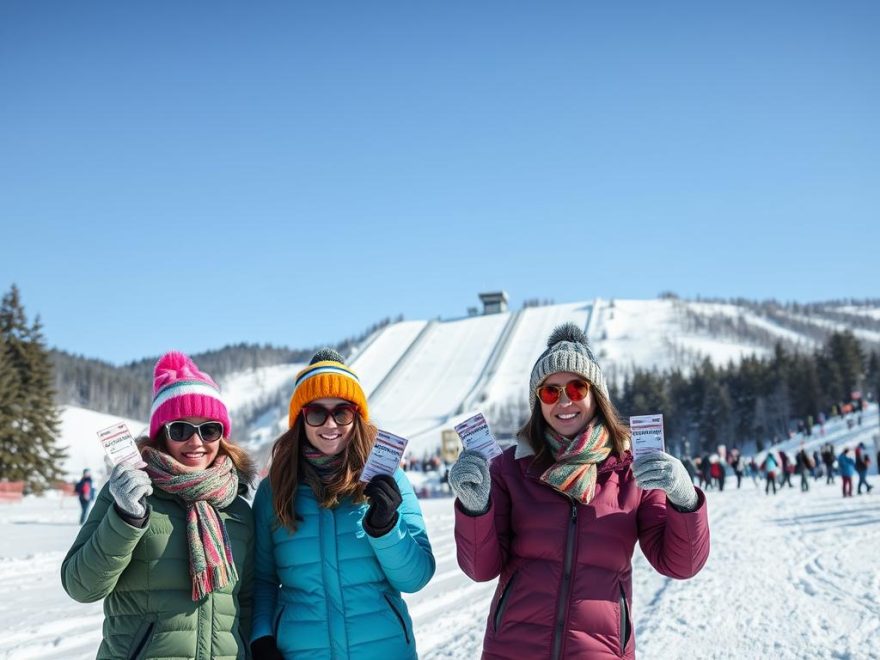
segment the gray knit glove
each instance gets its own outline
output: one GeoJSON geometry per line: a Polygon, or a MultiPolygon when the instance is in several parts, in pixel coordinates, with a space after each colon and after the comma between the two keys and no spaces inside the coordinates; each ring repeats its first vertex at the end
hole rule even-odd
{"type": "Polygon", "coordinates": [[[153,492],[152,484],[149,476],[145,471],[130,463],[120,463],[114,467],[109,480],[109,490],[115,501],[118,508],[124,513],[136,519],[146,516],[146,507],[145,498],[153,492]]]}
{"type": "Polygon", "coordinates": [[[679,509],[687,512],[694,511],[698,504],[698,496],[691,479],[684,465],[676,458],[664,452],[657,452],[640,457],[634,461],[632,469],[637,485],[644,489],[661,489],[666,492],[668,500],[679,509]]]}
{"type": "Polygon", "coordinates": [[[479,452],[472,450],[464,450],[450,469],[448,475],[449,484],[466,512],[474,516],[485,514],[489,507],[489,496],[491,484],[488,461],[479,452]]]}

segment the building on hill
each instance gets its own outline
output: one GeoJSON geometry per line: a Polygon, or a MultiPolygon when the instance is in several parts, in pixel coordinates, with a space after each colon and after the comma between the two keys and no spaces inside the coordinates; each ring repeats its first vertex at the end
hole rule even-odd
{"type": "Polygon", "coordinates": [[[508,308],[508,296],[503,290],[498,292],[490,292],[480,293],[479,296],[484,306],[483,313],[485,315],[507,312],[508,308]]]}

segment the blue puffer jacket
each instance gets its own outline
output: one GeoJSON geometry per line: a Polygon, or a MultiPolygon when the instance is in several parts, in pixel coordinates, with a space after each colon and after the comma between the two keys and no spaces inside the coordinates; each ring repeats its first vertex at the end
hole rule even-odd
{"type": "Polygon", "coordinates": [[[852,457],[851,457],[842,453],[838,457],[838,463],[840,475],[844,477],[853,477],[855,473],[855,462],[852,457]]]}
{"type": "Polygon", "coordinates": [[[296,511],[301,520],[294,534],[279,525],[273,511],[271,486],[267,478],[260,484],[254,502],[256,533],[255,577],[252,640],[271,634],[286,659],[404,659],[417,657],[411,618],[399,592],[414,592],[424,587],[434,574],[435,563],[417,499],[405,474],[398,468],[394,477],[402,495],[398,523],[388,534],[375,539],[364,532],[361,522],[369,506],[345,500],[334,509],[320,508],[309,485],[299,484],[296,500],[296,511]]]}

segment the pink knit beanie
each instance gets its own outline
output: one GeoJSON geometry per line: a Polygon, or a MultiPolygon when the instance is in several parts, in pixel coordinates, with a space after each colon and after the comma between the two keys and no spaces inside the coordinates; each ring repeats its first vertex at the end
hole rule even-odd
{"type": "Polygon", "coordinates": [[[150,437],[155,437],[165,423],[187,417],[202,417],[221,422],[224,427],[224,437],[229,439],[231,427],[227,409],[220,397],[219,387],[209,375],[201,371],[191,359],[182,353],[175,351],[171,351],[162,356],[154,366],[153,399],[150,422],[150,437]]]}

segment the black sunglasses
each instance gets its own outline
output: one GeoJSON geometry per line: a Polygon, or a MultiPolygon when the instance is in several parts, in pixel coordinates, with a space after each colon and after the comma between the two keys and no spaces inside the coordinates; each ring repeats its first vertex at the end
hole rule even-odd
{"type": "Polygon", "coordinates": [[[342,404],[338,405],[331,410],[319,405],[311,404],[303,407],[304,419],[309,426],[317,427],[321,426],[325,423],[329,416],[332,416],[337,425],[344,426],[351,424],[359,408],[353,404],[342,404]]]}
{"type": "Polygon", "coordinates": [[[217,441],[223,436],[223,424],[218,422],[212,421],[204,422],[200,424],[193,424],[189,422],[179,420],[166,423],[165,427],[167,438],[175,442],[183,442],[189,440],[195,432],[197,433],[204,443],[211,443],[217,441]]]}

